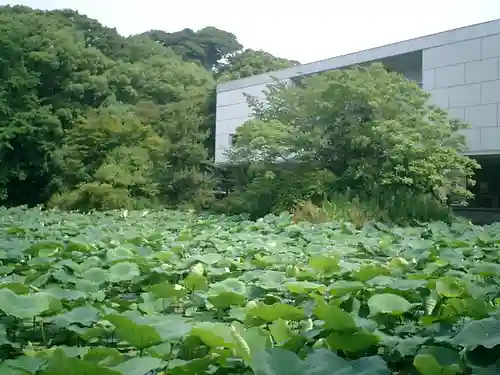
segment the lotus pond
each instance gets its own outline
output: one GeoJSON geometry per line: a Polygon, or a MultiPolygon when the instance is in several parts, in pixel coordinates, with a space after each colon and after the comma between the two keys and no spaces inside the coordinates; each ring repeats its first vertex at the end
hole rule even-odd
{"type": "Polygon", "coordinates": [[[44,374],[49,375],[142,375],[162,372],[175,375],[331,375],[382,375],[397,374],[446,375],[463,374],[492,375],[500,372],[500,225],[481,227],[459,222],[450,227],[440,222],[413,228],[388,227],[377,223],[358,230],[347,224],[293,224],[289,215],[267,217],[257,222],[219,216],[198,216],[192,213],[171,211],[80,214],[21,209],[0,209],[0,375],[44,374]]]}

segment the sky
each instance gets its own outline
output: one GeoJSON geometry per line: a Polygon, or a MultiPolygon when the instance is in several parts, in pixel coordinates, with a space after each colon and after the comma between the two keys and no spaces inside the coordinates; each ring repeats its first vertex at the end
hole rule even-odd
{"type": "Polygon", "coordinates": [[[348,1],[332,0],[180,0],[42,0],[0,1],[0,5],[25,5],[42,9],[71,8],[98,20],[107,26],[114,27],[123,35],[135,34],[153,29],[160,29],[171,32],[187,28],[198,30],[208,25],[234,33],[246,48],[261,49],[278,56],[306,63],[460,27],[500,18],[500,0],[352,0],[348,1]]]}

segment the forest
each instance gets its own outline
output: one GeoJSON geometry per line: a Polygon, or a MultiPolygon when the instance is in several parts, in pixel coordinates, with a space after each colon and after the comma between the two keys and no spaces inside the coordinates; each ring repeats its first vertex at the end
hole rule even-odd
{"type": "Polygon", "coordinates": [[[464,201],[471,195],[463,181],[469,184],[478,164],[461,154],[465,144],[458,131],[466,126],[448,118],[446,113],[427,104],[428,95],[410,81],[377,65],[334,71],[303,79],[291,88],[279,85],[269,90],[265,103],[248,97],[256,117],[238,130],[237,141],[231,152],[232,164],[223,168],[214,164],[216,83],[292,66],[298,63],[260,51],[245,49],[233,33],[208,26],[198,31],[186,29],[171,33],[159,30],[148,30],[138,35],[123,37],[117,31],[72,10],[41,11],[19,6],[0,7],[0,205],[11,206],[27,205],[85,211],[160,207],[175,208],[185,207],[231,214],[248,214],[254,218],[287,210],[294,211],[296,216],[316,220],[332,215],[361,223],[367,220],[429,220],[450,218],[449,199],[464,201]],[[222,190],[229,192],[221,198],[215,193],[222,190]]]}

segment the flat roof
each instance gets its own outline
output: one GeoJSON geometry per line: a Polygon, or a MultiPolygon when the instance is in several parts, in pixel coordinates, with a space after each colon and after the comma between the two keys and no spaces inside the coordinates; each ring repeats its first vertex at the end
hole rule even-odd
{"type": "Polygon", "coordinates": [[[381,59],[392,56],[400,55],[440,46],[500,33],[500,19],[494,20],[441,32],[369,49],[322,60],[271,72],[222,83],[217,85],[217,92],[229,91],[251,86],[273,82],[275,80],[280,80],[317,73],[343,67],[381,59]]]}

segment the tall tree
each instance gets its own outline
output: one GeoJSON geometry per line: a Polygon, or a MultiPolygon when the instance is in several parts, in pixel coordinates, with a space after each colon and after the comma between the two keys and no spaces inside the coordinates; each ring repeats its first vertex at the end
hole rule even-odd
{"type": "Polygon", "coordinates": [[[277,86],[268,93],[266,102],[253,98],[251,102],[257,118],[249,121],[238,129],[236,146],[232,151],[232,161],[274,165],[292,160],[317,168],[326,168],[337,176],[336,186],[372,193],[382,190],[394,192],[409,191],[415,194],[430,194],[443,203],[450,194],[467,197],[471,195],[464,185],[464,180],[472,176],[477,163],[462,154],[465,149],[465,139],[458,131],[467,125],[450,118],[446,112],[429,104],[428,99],[429,95],[412,82],[395,73],[389,73],[380,63],[368,66],[332,71],[305,78],[300,86],[277,86]]]}
{"type": "Polygon", "coordinates": [[[134,199],[146,198],[151,200],[159,193],[156,172],[159,167],[164,168],[168,161],[165,156],[168,142],[157,134],[151,125],[145,122],[126,105],[114,105],[106,108],[88,110],[75,124],[64,138],[63,146],[55,152],[54,159],[58,172],[59,193],[52,197],[51,203],[62,207],[88,210],[94,208],[132,208],[134,199]]]}
{"type": "Polygon", "coordinates": [[[212,27],[206,27],[196,32],[187,28],[178,32],[170,33],[159,30],[152,30],[143,34],[162,44],[163,46],[171,48],[185,60],[198,62],[208,70],[212,70],[221,59],[228,55],[241,50],[242,46],[238,41],[234,34],[212,27]]]}
{"type": "Polygon", "coordinates": [[[98,107],[105,101],[109,94],[106,78],[103,75],[111,61],[95,48],[87,47],[82,34],[76,33],[53,17],[48,17],[45,13],[28,11],[24,8],[7,8],[0,8],[0,105],[1,120],[0,133],[0,201],[9,200],[12,204],[29,203],[34,204],[42,202],[48,195],[47,187],[51,178],[51,155],[60,143],[65,129],[69,127],[74,119],[87,107],[98,107]]]}
{"type": "MultiPolygon", "coordinates": [[[[114,97],[107,104],[116,107],[116,103],[126,103],[126,112],[133,113],[143,126],[149,126],[168,146],[162,149],[163,163],[155,164],[148,175],[151,186],[155,186],[155,198],[168,204],[177,204],[194,199],[210,187],[210,180],[204,173],[204,166],[208,161],[208,155],[205,143],[209,133],[206,119],[211,109],[209,105],[214,86],[212,74],[195,63],[185,62],[177,55],[168,51],[153,55],[147,54],[141,59],[134,62],[115,62],[106,73],[107,80],[114,97]]],[[[107,150],[103,147],[90,153],[73,153],[70,159],[75,161],[68,167],[63,165],[62,170],[67,170],[69,174],[62,179],[63,185],[69,192],[65,201],[65,197],[59,197],[56,201],[63,202],[80,202],[78,192],[88,194],[87,187],[91,186],[94,192],[99,191],[95,184],[99,184],[107,193],[112,194],[109,186],[110,178],[106,177],[106,184],[102,185],[104,171],[118,173],[116,156],[124,157],[123,163],[144,160],[145,165],[150,165],[144,153],[144,147],[139,145],[136,140],[124,149],[115,150],[117,144],[122,142],[120,137],[109,132],[99,133],[99,129],[109,123],[112,128],[115,121],[105,119],[112,114],[105,109],[100,114],[91,133],[86,136],[79,135],[81,124],[68,134],[73,137],[66,140],[64,145],[77,143],[72,148],[93,150],[98,143],[88,143],[86,139],[90,140],[97,137],[103,145],[108,137],[114,149],[107,150]],[[77,178],[70,178],[71,174],[81,169],[90,171],[77,178]],[[110,166],[102,167],[104,159],[113,161],[110,166]],[[84,191],[81,187],[82,182],[87,184],[84,191]],[[96,156],[98,152],[104,152],[100,157],[96,156]]],[[[123,193],[126,186],[122,183],[120,196],[128,197],[124,202],[141,196],[136,193],[123,193]]],[[[136,46],[145,46],[148,42],[140,37],[136,46]]],[[[120,125],[126,127],[131,118],[122,118],[120,125]]],[[[131,170],[122,165],[120,171],[131,170]]]]}
{"type": "Polygon", "coordinates": [[[106,56],[112,59],[116,59],[123,56],[126,43],[125,38],[119,34],[116,28],[112,28],[106,27],[96,20],[81,14],[75,10],[67,9],[63,9],[61,10],[55,10],[47,12],[47,15],[59,17],[65,26],[70,27],[83,34],[86,47],[92,47],[97,49],[106,56]]]}

